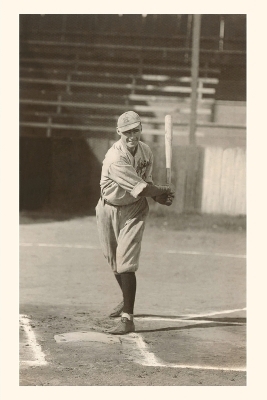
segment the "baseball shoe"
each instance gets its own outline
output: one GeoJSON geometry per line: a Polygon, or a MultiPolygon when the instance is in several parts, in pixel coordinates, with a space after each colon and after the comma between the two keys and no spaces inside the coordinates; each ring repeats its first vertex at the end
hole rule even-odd
{"type": "Polygon", "coordinates": [[[135,326],[133,321],[128,319],[127,317],[122,317],[120,322],[116,327],[109,330],[108,329],[108,333],[115,335],[121,335],[136,331],[135,330],[135,326]]]}
{"type": "Polygon", "coordinates": [[[109,316],[109,317],[113,318],[118,317],[120,316],[122,311],[123,311],[124,304],[123,300],[112,312],[109,316]]]}

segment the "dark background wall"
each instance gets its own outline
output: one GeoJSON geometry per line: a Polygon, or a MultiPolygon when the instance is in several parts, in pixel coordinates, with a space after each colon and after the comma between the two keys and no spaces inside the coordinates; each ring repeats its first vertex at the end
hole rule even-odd
{"type": "Polygon", "coordinates": [[[99,197],[100,190],[99,183],[101,171],[101,164],[88,144],[86,139],[70,138],[55,139],[51,138],[38,138],[20,137],[20,210],[51,210],[61,213],[68,213],[72,211],[94,213],[94,208],[99,197]]]}

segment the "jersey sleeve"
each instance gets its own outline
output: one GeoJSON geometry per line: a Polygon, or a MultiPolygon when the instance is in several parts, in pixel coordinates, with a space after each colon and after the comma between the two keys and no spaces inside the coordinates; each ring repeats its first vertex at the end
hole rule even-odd
{"type": "Polygon", "coordinates": [[[109,167],[109,177],[115,182],[122,188],[128,192],[136,199],[142,191],[148,184],[148,183],[138,176],[133,166],[123,161],[119,161],[112,163],[109,167]]]}

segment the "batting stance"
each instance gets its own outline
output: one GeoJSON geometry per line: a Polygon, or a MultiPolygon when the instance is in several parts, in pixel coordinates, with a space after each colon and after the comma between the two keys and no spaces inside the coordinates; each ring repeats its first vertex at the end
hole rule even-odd
{"type": "Polygon", "coordinates": [[[141,120],[138,114],[129,110],[120,116],[117,123],[117,132],[121,137],[108,151],[103,162],[100,185],[101,189],[101,196],[96,207],[96,216],[100,242],[104,255],[108,262],[122,291],[123,300],[110,315],[110,317],[121,317],[119,324],[107,332],[114,334],[124,334],[135,331],[135,327],[133,319],[136,290],[136,277],[135,273],[138,269],[142,238],[149,209],[146,197],[151,197],[157,202],[164,205],[170,205],[174,197],[174,186],[162,186],[154,185],[152,179],[153,155],[148,145],[140,141],[142,129],[141,120]]]}

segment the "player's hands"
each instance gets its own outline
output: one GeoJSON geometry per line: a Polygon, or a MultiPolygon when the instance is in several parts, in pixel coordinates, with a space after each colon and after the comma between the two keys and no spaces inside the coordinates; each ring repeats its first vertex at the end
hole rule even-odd
{"type": "Polygon", "coordinates": [[[172,197],[174,197],[175,193],[175,188],[173,184],[171,183],[167,186],[169,187],[168,194],[169,195],[172,197]]]}
{"type": "Polygon", "coordinates": [[[155,198],[153,199],[160,204],[164,205],[169,206],[172,204],[174,196],[170,194],[166,193],[163,194],[158,196],[153,197],[155,198]]]}
{"type": "Polygon", "coordinates": [[[168,206],[172,205],[173,200],[175,196],[174,197],[174,193],[170,193],[169,195],[168,193],[167,199],[165,205],[168,206]]]}
{"type": "Polygon", "coordinates": [[[169,191],[167,193],[167,197],[164,204],[167,206],[173,205],[172,204],[173,200],[175,196],[175,188],[173,184],[171,183],[167,186],[169,186],[169,191]]]}
{"type": "Polygon", "coordinates": [[[139,196],[152,197],[154,197],[152,198],[160,196],[163,194],[171,196],[169,197],[174,197],[175,193],[175,189],[173,185],[172,184],[168,185],[160,185],[148,184],[142,191],[139,195],[139,196]]]}

